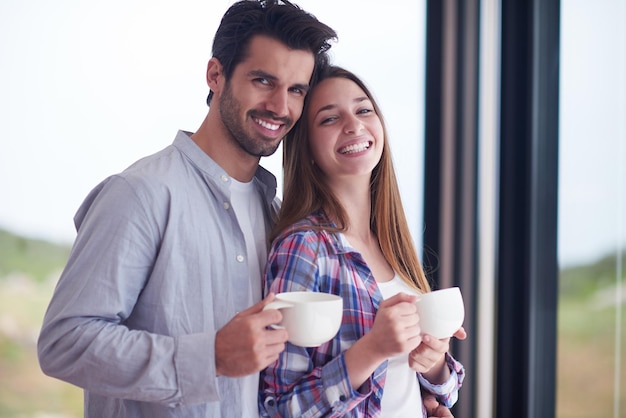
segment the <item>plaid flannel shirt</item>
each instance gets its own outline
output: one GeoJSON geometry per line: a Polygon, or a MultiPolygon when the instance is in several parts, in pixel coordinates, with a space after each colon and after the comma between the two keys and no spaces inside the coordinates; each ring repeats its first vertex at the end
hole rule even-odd
{"type": "MultiPolygon", "coordinates": [[[[365,383],[357,390],[352,389],[347,372],[343,353],[372,328],[382,296],[370,270],[359,253],[349,245],[343,234],[316,230],[315,226],[331,223],[323,214],[319,213],[308,217],[281,234],[275,241],[271,249],[264,279],[264,292],[310,291],[332,293],[343,297],[344,308],[342,324],[336,336],[330,341],[314,348],[302,348],[289,343],[277,361],[261,373],[261,388],[259,398],[261,415],[272,417],[380,417],[387,362],[380,365],[365,383]]],[[[446,353],[447,363],[451,371],[450,379],[442,385],[433,385],[416,372],[421,388],[436,395],[439,401],[449,407],[455,403],[464,377],[464,367],[446,353]]]]}

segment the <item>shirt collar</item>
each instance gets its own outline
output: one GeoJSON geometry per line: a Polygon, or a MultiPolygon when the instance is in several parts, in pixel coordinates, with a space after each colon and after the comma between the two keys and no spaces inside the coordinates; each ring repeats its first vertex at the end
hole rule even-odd
{"type": "MultiPolygon", "coordinates": [[[[203,171],[218,183],[225,176],[230,177],[222,168],[191,139],[192,133],[183,130],[179,130],[174,141],[173,145],[189,158],[193,164],[203,171]]],[[[263,193],[267,201],[270,202],[276,197],[277,182],[275,176],[263,167],[259,166],[256,171],[255,178],[263,193]]]]}

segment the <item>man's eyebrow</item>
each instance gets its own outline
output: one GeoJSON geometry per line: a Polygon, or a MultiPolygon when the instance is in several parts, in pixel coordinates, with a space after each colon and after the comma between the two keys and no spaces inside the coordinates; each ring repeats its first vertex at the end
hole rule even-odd
{"type": "Polygon", "coordinates": [[[249,76],[256,77],[260,77],[272,80],[276,80],[279,79],[275,76],[265,72],[266,71],[258,70],[251,70],[248,74],[249,76]]]}
{"type": "MultiPolygon", "coordinates": [[[[273,81],[277,81],[278,79],[277,77],[262,70],[252,70],[248,72],[248,76],[255,77],[259,77],[267,79],[273,81]]],[[[301,90],[305,92],[306,94],[310,88],[309,84],[305,84],[297,83],[293,85],[292,84],[291,88],[296,88],[301,90]]]]}

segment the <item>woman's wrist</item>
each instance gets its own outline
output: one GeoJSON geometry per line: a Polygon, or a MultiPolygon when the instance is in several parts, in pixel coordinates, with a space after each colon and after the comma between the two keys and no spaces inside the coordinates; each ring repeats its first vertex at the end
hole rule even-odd
{"type": "Polygon", "coordinates": [[[435,385],[440,385],[448,381],[451,375],[451,371],[446,361],[446,355],[444,354],[432,368],[428,372],[422,373],[422,376],[429,382],[435,385]]]}

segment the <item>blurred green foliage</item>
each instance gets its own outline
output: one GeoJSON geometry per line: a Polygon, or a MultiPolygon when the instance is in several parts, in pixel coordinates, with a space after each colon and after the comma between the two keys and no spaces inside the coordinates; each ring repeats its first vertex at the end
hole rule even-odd
{"type": "MultiPolygon", "coordinates": [[[[616,283],[616,274],[618,274],[616,268],[617,254],[611,254],[589,264],[562,268],[559,273],[559,294],[561,299],[579,301],[588,298],[602,289],[612,286],[616,283]]],[[[622,260],[626,260],[626,251],[621,256],[622,260]]]]}
{"type": "Polygon", "coordinates": [[[0,280],[14,274],[23,274],[29,276],[38,282],[42,282],[52,274],[62,269],[67,260],[70,249],[69,245],[56,244],[41,240],[25,238],[0,229],[0,280]]]}
{"type": "Polygon", "coordinates": [[[4,230],[0,230],[0,418],[31,417],[76,418],[82,416],[82,390],[76,387],[46,376],[41,372],[37,358],[36,342],[46,308],[59,275],[66,262],[71,246],[17,236],[4,230]]]}

